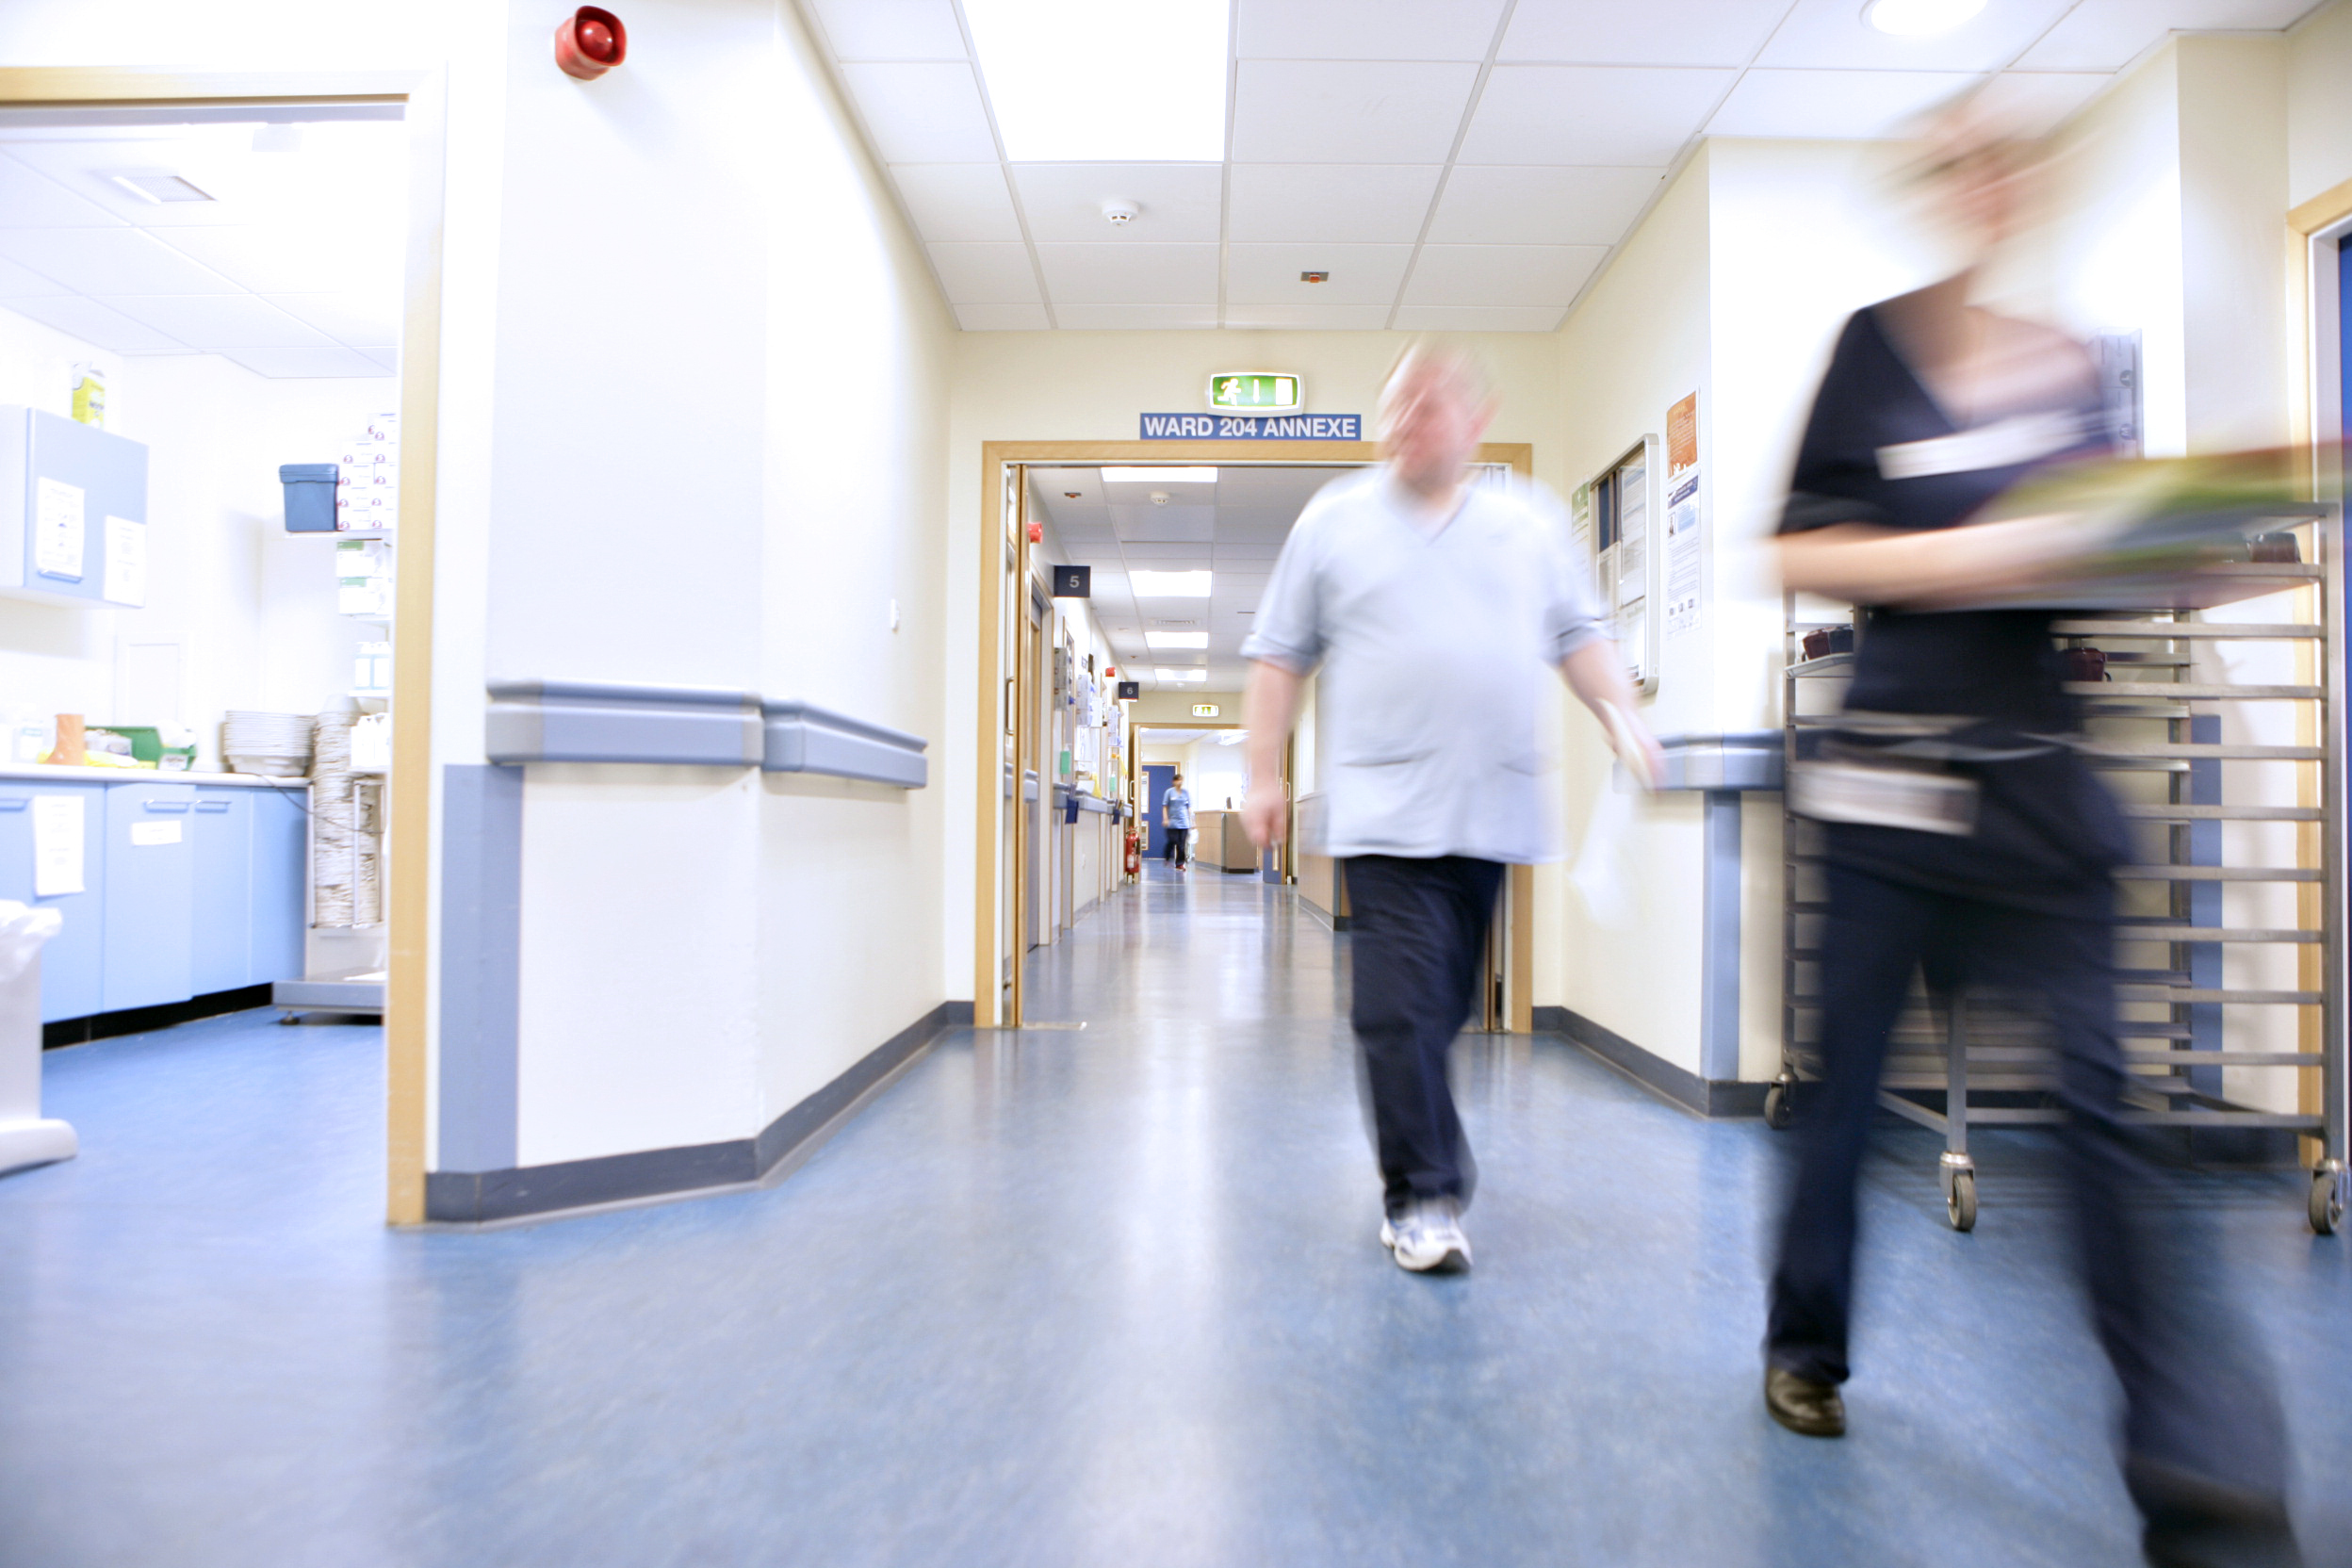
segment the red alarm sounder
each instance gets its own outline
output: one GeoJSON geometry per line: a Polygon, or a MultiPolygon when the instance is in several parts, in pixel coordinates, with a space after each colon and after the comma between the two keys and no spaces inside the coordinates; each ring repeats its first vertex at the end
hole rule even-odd
{"type": "Polygon", "coordinates": [[[627,51],[627,32],[618,16],[599,7],[583,6],[560,24],[555,33],[556,63],[564,74],[580,80],[594,80],[625,61],[627,51]]]}

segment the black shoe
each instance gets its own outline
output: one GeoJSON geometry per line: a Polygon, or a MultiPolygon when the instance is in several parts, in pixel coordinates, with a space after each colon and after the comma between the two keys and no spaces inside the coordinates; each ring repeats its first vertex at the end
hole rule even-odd
{"type": "Polygon", "coordinates": [[[2132,1455],[2125,1463],[2126,1481],[2147,1522],[2142,1543],[2145,1558],[2155,1568],[2299,1568],[2303,1561],[2283,1500],[2132,1455]]]}
{"type": "Polygon", "coordinates": [[[1765,1401],[1769,1413],[1781,1426],[1805,1436],[1831,1438],[1844,1436],[1846,1422],[1842,1398],[1836,1384],[1814,1381],[1776,1367],[1767,1367],[1765,1380],[1765,1401]]]}

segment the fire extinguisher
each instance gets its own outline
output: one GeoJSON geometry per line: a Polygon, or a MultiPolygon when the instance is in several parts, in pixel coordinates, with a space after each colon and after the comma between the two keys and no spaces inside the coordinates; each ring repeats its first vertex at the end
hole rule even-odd
{"type": "Polygon", "coordinates": [[[1140,874],[1140,839],[1135,830],[1130,828],[1125,837],[1125,850],[1124,864],[1125,874],[1132,878],[1140,874]]]}

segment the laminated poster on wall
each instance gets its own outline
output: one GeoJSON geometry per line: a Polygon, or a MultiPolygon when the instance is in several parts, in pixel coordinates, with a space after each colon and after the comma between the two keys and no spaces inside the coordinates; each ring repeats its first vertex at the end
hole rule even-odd
{"type": "Polygon", "coordinates": [[[40,575],[77,581],[84,576],[85,538],[85,491],[80,487],[44,476],[37,480],[35,523],[35,569],[40,575]]]}
{"type": "Polygon", "coordinates": [[[1703,584],[1703,528],[1702,475],[1698,461],[1697,394],[1693,392],[1674,405],[1667,418],[1667,468],[1665,634],[1672,638],[1696,629],[1700,619],[1703,584]]]}
{"type": "Polygon", "coordinates": [[[146,526],[139,521],[109,515],[105,518],[105,555],[103,596],[107,602],[133,607],[144,606],[147,574],[146,526]]]}
{"type": "Polygon", "coordinates": [[[34,844],[35,897],[45,897],[85,892],[84,866],[85,800],[77,794],[37,794],[31,804],[34,844]]]}

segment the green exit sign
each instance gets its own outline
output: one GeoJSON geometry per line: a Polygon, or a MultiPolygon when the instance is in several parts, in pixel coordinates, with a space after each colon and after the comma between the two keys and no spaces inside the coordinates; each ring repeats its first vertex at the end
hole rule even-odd
{"type": "Polygon", "coordinates": [[[1303,379],[1298,375],[1273,372],[1217,372],[1208,379],[1208,400],[1211,410],[1249,412],[1254,414],[1286,414],[1303,411],[1303,379]]]}

